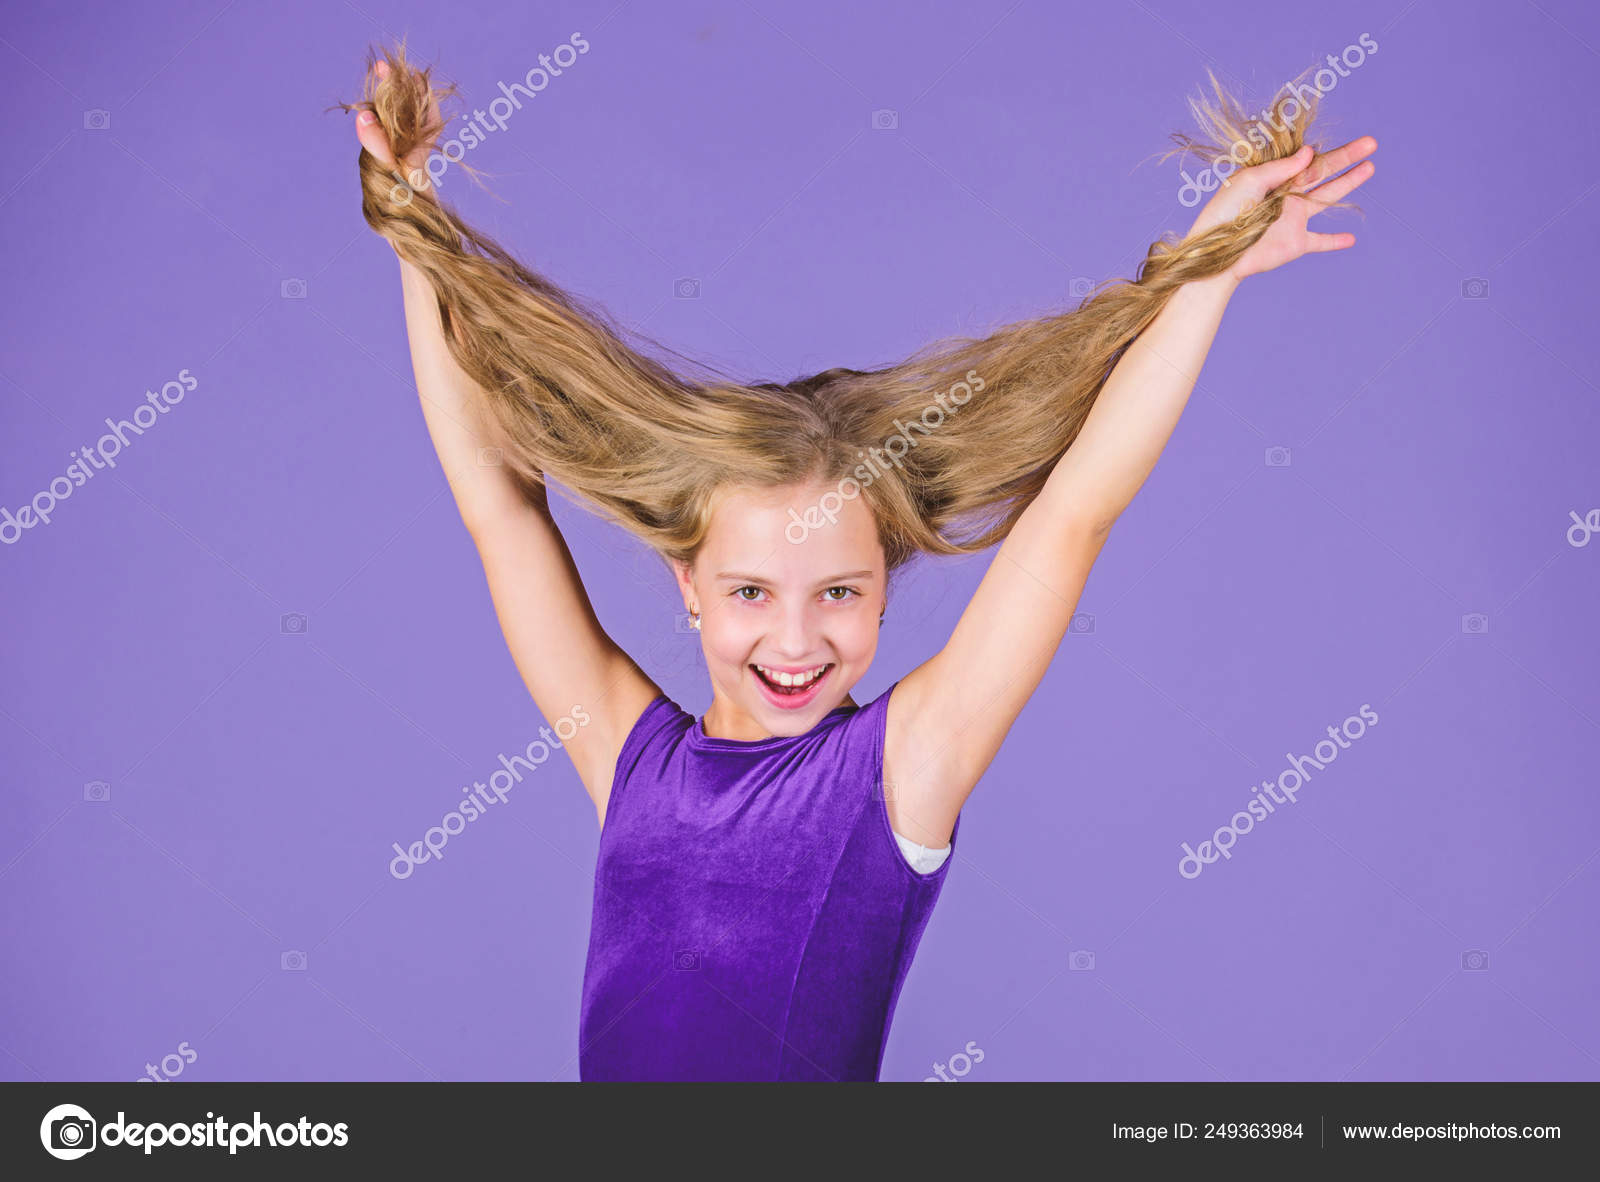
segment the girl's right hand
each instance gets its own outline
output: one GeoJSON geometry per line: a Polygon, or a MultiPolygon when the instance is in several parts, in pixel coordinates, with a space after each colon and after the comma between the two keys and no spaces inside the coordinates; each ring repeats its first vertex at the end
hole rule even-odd
{"type": "MultiPolygon", "coordinates": [[[[430,96],[427,118],[429,125],[435,127],[435,135],[416,146],[406,157],[402,167],[396,163],[388,134],[381,125],[372,111],[363,111],[358,114],[356,121],[358,139],[361,145],[389,170],[404,178],[414,192],[432,198],[433,190],[426,164],[441,125],[438,104],[430,96]]],[[[390,73],[388,64],[380,58],[374,68],[380,80],[386,79],[390,73]]]]}

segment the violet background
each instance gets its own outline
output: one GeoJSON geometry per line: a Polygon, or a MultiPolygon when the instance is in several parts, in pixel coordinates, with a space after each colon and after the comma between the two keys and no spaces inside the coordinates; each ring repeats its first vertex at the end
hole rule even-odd
{"type": "MultiPolygon", "coordinates": [[[[598,829],[566,758],[556,757],[404,882],[387,863],[542,725],[504,648],[477,561],[434,458],[411,380],[395,260],[361,221],[353,126],[328,104],[357,97],[366,45],[401,33],[479,106],[577,30],[593,48],[471,155],[504,203],[450,172],[444,190],[470,220],[634,329],[756,381],[893,361],[926,342],[1069,306],[1074,282],[1129,275],[1159,233],[1187,229],[1176,158],[1157,164],[1210,66],[1260,109],[1284,82],[1369,33],[1381,47],[1323,100],[1323,142],[1378,136],[1377,175],[1319,229],[1357,234],[1353,250],[1307,258],[1240,288],[1167,453],[1112,535],[1082,598],[1094,630],[1070,635],[966,811],[959,853],[900,1000],[882,1078],[918,1080],[973,1041],[986,1052],[967,1079],[1593,1079],[1600,1077],[1598,547],[1569,544],[1570,516],[1600,507],[1593,333],[1597,163],[1587,111],[1600,19],[1583,4],[1109,3],[258,3],[209,1],[13,9],[0,36],[13,105],[0,210],[7,347],[0,369],[0,506],[25,504],[106,428],[186,367],[199,388],[1,556],[0,1079],[131,1080],[187,1042],[183,1079],[577,1079],[577,1016],[598,829]],[[1364,703],[1381,722],[1198,879],[1180,878],[1176,859],[1364,703]]],[[[687,709],[704,712],[710,688],[672,586],[641,546],[563,501],[556,511],[603,623],[687,709]]],[[[986,568],[988,556],[917,566],[895,588],[879,656],[854,695],[864,703],[939,648],[986,568]]]]}

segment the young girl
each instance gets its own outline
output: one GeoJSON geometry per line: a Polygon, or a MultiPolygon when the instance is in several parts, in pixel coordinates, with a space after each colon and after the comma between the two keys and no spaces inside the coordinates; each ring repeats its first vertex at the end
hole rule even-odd
{"type": "Polygon", "coordinates": [[[949,868],[962,808],[1051,661],[1110,528],[1145,480],[1176,424],[1231,294],[1241,281],[1312,252],[1347,249],[1353,235],[1308,233],[1306,221],[1373,175],[1371,136],[1320,155],[1302,141],[1315,110],[1276,104],[1270,122],[1251,125],[1214,82],[1220,106],[1195,110],[1213,142],[1173,137],[1207,155],[1227,179],[1183,238],[1152,245],[1135,281],[1108,283],[1069,313],[1007,326],[983,339],[938,342],[902,364],[868,373],[840,367],[785,384],[688,378],[629,347],[607,321],[475,231],[436,200],[426,169],[446,96],[396,48],[369,62],[365,100],[356,104],[365,218],[398,252],[411,352],[424,415],[463,521],[478,549],[505,639],[544,718],[569,717],[568,751],[602,828],[579,1029],[581,1079],[876,1079],[900,987],[949,868]],[[649,544],[670,563],[707,663],[713,702],[698,720],[668,698],[600,626],[548,507],[548,477],[649,544]],[[850,696],[874,657],[891,574],[917,554],[970,554],[1003,543],[944,648],[863,706],[850,696]]]}

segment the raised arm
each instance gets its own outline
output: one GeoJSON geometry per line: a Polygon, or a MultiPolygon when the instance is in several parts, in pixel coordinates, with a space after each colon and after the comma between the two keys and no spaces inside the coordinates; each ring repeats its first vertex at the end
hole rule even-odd
{"type": "MultiPolygon", "coordinates": [[[[446,342],[436,294],[425,276],[402,258],[400,264],[406,322],[414,373],[425,420],[461,517],[478,550],[498,618],[511,655],[540,713],[550,725],[569,716],[580,728],[564,745],[603,823],[617,755],[629,729],[659,690],[603,631],[592,608],[571,555],[551,515],[545,488],[525,491],[496,459],[500,440],[482,391],[457,364],[446,342]]],[[[358,122],[358,136],[366,149],[392,168],[387,137],[374,122],[358,122]]],[[[424,160],[407,160],[408,172],[424,160]]]]}
{"type": "MultiPolygon", "coordinates": [[[[932,848],[947,844],[957,815],[1053,658],[1112,525],[1147,478],[1176,426],[1233,292],[1241,280],[1309,252],[1344,249],[1354,243],[1353,235],[1309,233],[1304,224],[1316,206],[1291,197],[1278,221],[1226,272],[1179,287],[1150,326],[1127,349],[1111,372],[1079,434],[1002,544],[944,649],[901,680],[890,703],[886,724],[884,780],[892,787],[888,807],[897,832],[932,848]]],[[[1366,136],[1310,164],[1310,151],[1237,173],[1197,217],[1191,236],[1228,220],[1287,180],[1298,194],[1318,186],[1317,200],[1338,200],[1373,174],[1370,163],[1328,179],[1373,152],[1377,142],[1366,136]]]]}
{"type": "Polygon", "coordinates": [[[500,441],[480,390],[455,363],[445,342],[436,299],[426,279],[403,259],[400,264],[414,371],[425,419],[462,519],[478,551],[497,616],[510,653],[540,713],[551,726],[566,715],[580,728],[564,745],[603,823],[617,755],[630,727],[660,690],[604,632],[593,610],[571,554],[549,510],[547,491],[541,487],[524,493],[497,459],[500,441]]]}

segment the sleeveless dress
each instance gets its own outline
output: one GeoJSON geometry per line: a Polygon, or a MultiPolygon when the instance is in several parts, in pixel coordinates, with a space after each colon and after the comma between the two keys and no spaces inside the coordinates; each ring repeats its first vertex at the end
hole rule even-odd
{"type": "Polygon", "coordinates": [[[709,737],[698,720],[662,694],[645,708],[621,748],[599,845],[593,911],[579,1017],[581,1080],[876,1080],[900,989],[949,869],[948,859],[928,874],[912,869],[891,826],[881,789],[885,720],[892,687],[867,705],[837,707],[803,735],[743,741],[709,737]]]}

